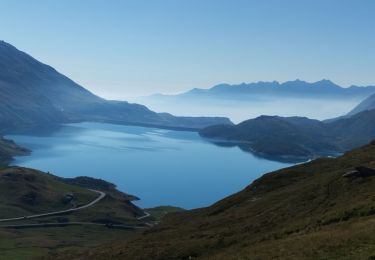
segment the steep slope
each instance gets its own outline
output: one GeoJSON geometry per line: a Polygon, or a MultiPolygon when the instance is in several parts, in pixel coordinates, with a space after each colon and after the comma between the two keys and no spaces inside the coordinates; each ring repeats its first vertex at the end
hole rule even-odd
{"type": "Polygon", "coordinates": [[[357,113],[350,117],[345,117],[341,119],[326,124],[331,135],[334,141],[338,144],[343,151],[348,150],[353,148],[358,147],[367,143],[371,140],[375,139],[375,110],[367,110],[357,113]]]}
{"type": "Polygon", "coordinates": [[[347,116],[351,116],[364,111],[370,110],[374,110],[375,108],[375,94],[368,97],[357,106],[351,111],[349,112],[347,116]]]}
{"type": "Polygon", "coordinates": [[[51,67],[40,62],[25,53],[18,50],[9,44],[4,42],[0,42],[0,120],[2,125],[11,127],[36,123],[41,124],[45,124],[59,122],[63,122],[67,119],[63,112],[66,111],[71,111],[78,107],[105,101],[97,97],[58,72],[51,67]]]}
{"type": "Polygon", "coordinates": [[[218,123],[230,122],[227,118],[190,118],[191,124],[185,119],[163,114],[158,114],[141,105],[117,101],[107,101],[93,94],[57,71],[51,67],[40,62],[9,44],[0,41],[0,129],[11,129],[34,125],[42,125],[81,121],[102,121],[120,123],[126,123],[175,127],[200,128],[209,125],[213,122],[218,123]]]}
{"type": "Polygon", "coordinates": [[[254,259],[372,259],[375,255],[375,202],[373,194],[375,187],[375,170],[367,169],[372,174],[344,176],[343,175],[358,166],[375,167],[375,144],[373,143],[334,159],[319,159],[308,163],[277,171],[265,175],[240,192],[222,200],[209,207],[195,210],[167,215],[162,223],[129,242],[107,245],[94,250],[57,255],[52,255],[49,259],[83,259],[88,256],[92,259],[254,259]]]}

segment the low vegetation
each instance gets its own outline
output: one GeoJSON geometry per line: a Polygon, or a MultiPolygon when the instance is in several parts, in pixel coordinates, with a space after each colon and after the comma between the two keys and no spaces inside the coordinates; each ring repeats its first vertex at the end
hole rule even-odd
{"type": "Polygon", "coordinates": [[[139,235],[127,242],[119,242],[94,249],[51,255],[51,259],[86,259],[85,257],[92,259],[198,259],[375,259],[375,195],[375,176],[344,175],[359,166],[375,168],[375,142],[364,147],[349,152],[338,158],[323,158],[307,163],[284,169],[265,175],[240,192],[222,200],[207,208],[168,214],[159,225],[139,235]]]}
{"type": "Polygon", "coordinates": [[[145,223],[137,218],[144,215],[143,211],[131,202],[135,197],[118,191],[113,184],[107,182],[86,177],[81,177],[74,179],[62,179],[51,174],[20,167],[2,167],[0,171],[0,248],[1,254],[0,259],[12,260],[29,259],[47,255],[50,251],[63,252],[68,249],[87,248],[115,241],[124,240],[134,235],[138,229],[128,228],[119,228],[117,225],[129,227],[148,227],[145,223]],[[84,186],[105,192],[106,196],[95,205],[81,210],[67,213],[35,218],[30,218],[26,216],[65,210],[86,205],[95,200],[100,195],[84,186]],[[21,217],[21,219],[8,221],[4,221],[4,219],[21,217]],[[26,225],[36,225],[40,226],[30,228],[26,225]],[[73,225],[75,223],[90,223],[86,224],[73,225]],[[46,226],[51,224],[55,226],[46,226]]]}
{"type": "Polygon", "coordinates": [[[169,206],[157,206],[159,207],[150,208],[146,208],[145,211],[146,212],[150,214],[150,217],[157,221],[159,221],[163,219],[167,214],[171,213],[182,212],[186,210],[184,209],[179,207],[169,206]]]}

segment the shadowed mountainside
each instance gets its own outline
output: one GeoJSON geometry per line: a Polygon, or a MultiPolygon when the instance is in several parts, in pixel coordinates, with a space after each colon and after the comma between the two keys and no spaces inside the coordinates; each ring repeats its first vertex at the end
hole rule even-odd
{"type": "Polygon", "coordinates": [[[373,143],[359,149],[351,151],[340,157],[320,159],[264,175],[242,191],[224,199],[209,207],[167,215],[159,225],[145,232],[129,242],[106,245],[93,250],[81,251],[51,255],[49,259],[83,259],[88,256],[92,259],[255,259],[372,259],[375,255],[375,224],[374,220],[375,204],[373,193],[375,186],[375,171],[370,169],[370,175],[353,174],[342,176],[360,166],[375,167],[375,144],[373,143]]]}
{"type": "Polygon", "coordinates": [[[38,61],[27,54],[18,50],[8,43],[0,42],[0,126],[2,130],[15,129],[22,127],[84,121],[99,121],[113,123],[151,125],[155,126],[196,129],[219,123],[230,123],[228,118],[204,118],[175,117],[169,114],[158,114],[141,105],[133,104],[123,101],[108,101],[97,96],[58,72],[53,68],[38,61]]]}
{"type": "Polygon", "coordinates": [[[0,138],[0,166],[5,165],[12,161],[13,157],[14,156],[18,156],[27,155],[31,152],[30,151],[15,144],[13,141],[5,139],[1,137],[0,138]]]}
{"type": "Polygon", "coordinates": [[[229,141],[246,151],[250,151],[264,157],[269,157],[278,160],[305,160],[322,156],[336,155],[367,143],[375,138],[375,110],[361,112],[350,117],[341,118],[336,120],[324,122],[300,117],[291,117],[263,116],[245,121],[237,125],[220,125],[207,127],[199,132],[202,137],[210,138],[211,141],[220,145],[224,141],[229,141]]]}
{"type": "Polygon", "coordinates": [[[375,108],[375,94],[374,94],[370,96],[363,101],[351,111],[349,112],[347,116],[351,116],[359,113],[365,111],[374,110],[375,108]]]}

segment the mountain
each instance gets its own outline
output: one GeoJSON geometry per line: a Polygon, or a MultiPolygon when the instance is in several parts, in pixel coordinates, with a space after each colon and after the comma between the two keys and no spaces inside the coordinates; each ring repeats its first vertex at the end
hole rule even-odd
{"type": "Polygon", "coordinates": [[[261,116],[257,118],[245,121],[237,125],[225,125],[211,126],[201,130],[199,133],[202,137],[213,139],[212,141],[220,145],[221,141],[225,143],[229,141],[246,151],[250,151],[263,157],[268,157],[277,160],[305,160],[313,157],[319,154],[331,155],[338,149],[330,140],[331,136],[327,134],[324,123],[317,120],[313,120],[306,118],[291,117],[287,118],[275,116],[261,116]]]}
{"type": "Polygon", "coordinates": [[[126,242],[121,241],[93,249],[53,254],[48,259],[83,259],[89,255],[91,259],[260,259],[371,259],[375,257],[375,227],[374,223],[375,205],[373,194],[375,187],[375,143],[359,148],[337,158],[324,158],[266,174],[241,191],[220,201],[209,207],[176,213],[167,215],[160,224],[126,242]]]}
{"type": "Polygon", "coordinates": [[[355,114],[368,110],[374,110],[375,108],[375,93],[364,100],[357,106],[351,111],[349,112],[347,116],[355,115],[355,114]]]}
{"type": "Polygon", "coordinates": [[[224,84],[220,84],[208,89],[204,89],[196,88],[184,93],[175,96],[159,95],[154,96],[157,98],[171,98],[175,97],[188,98],[231,99],[238,100],[250,100],[253,98],[265,97],[282,98],[314,98],[337,99],[349,99],[362,100],[375,92],[375,86],[365,86],[367,87],[352,86],[344,88],[328,80],[323,80],[312,83],[310,83],[300,80],[283,82],[282,84],[276,81],[270,82],[244,83],[236,85],[224,84]]]}
{"type": "Polygon", "coordinates": [[[322,156],[336,155],[365,144],[375,138],[375,110],[360,112],[350,117],[345,117],[331,121],[321,121],[298,117],[261,116],[255,119],[248,120],[236,125],[224,125],[210,126],[199,131],[202,137],[208,138],[214,143],[227,145],[228,141],[244,150],[252,152],[260,156],[283,161],[297,161],[310,159],[322,156]]]}
{"type": "Polygon", "coordinates": [[[231,122],[225,118],[191,118],[187,117],[183,118],[173,116],[169,114],[158,114],[141,105],[133,104],[123,101],[109,101],[95,95],[49,66],[40,62],[9,44],[2,41],[0,45],[0,128],[4,130],[37,125],[43,125],[72,122],[87,121],[98,121],[125,124],[137,124],[154,126],[196,129],[215,123],[231,122]]]}
{"type": "Polygon", "coordinates": [[[21,147],[20,147],[12,141],[0,137],[0,167],[9,164],[12,160],[14,155],[15,156],[20,156],[27,155],[31,152],[25,148],[21,147]]]}

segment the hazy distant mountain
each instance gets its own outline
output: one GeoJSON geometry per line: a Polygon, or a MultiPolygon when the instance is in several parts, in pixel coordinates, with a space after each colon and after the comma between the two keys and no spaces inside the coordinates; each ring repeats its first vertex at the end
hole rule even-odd
{"type": "Polygon", "coordinates": [[[255,119],[248,120],[236,125],[224,125],[210,126],[200,131],[200,135],[204,137],[211,138],[213,142],[219,145],[229,141],[243,149],[252,152],[261,156],[281,160],[304,160],[326,155],[335,155],[365,144],[375,139],[375,110],[370,110],[359,113],[352,116],[339,119],[333,121],[323,122],[306,118],[295,117],[262,116],[255,119]]]}
{"type": "Polygon", "coordinates": [[[128,123],[169,127],[176,127],[199,128],[213,124],[231,122],[225,118],[201,118],[175,117],[169,114],[158,114],[141,105],[120,101],[109,101],[95,95],[49,66],[40,62],[9,44],[4,42],[0,42],[0,128],[15,128],[38,124],[48,124],[81,121],[98,121],[118,123],[128,123]]]}
{"type": "Polygon", "coordinates": [[[351,111],[348,114],[349,116],[354,115],[361,112],[369,110],[374,110],[375,108],[375,94],[374,94],[370,96],[363,101],[351,111]]]}
{"type": "Polygon", "coordinates": [[[173,96],[161,95],[156,95],[155,97],[188,97],[236,99],[241,100],[248,99],[251,97],[277,97],[300,98],[336,98],[355,99],[362,100],[375,92],[375,86],[369,86],[365,87],[353,86],[346,88],[339,86],[328,80],[322,80],[317,82],[311,83],[299,80],[282,83],[276,81],[270,82],[244,83],[238,85],[222,84],[217,85],[209,89],[202,89],[196,88],[182,94],[173,96]]]}

